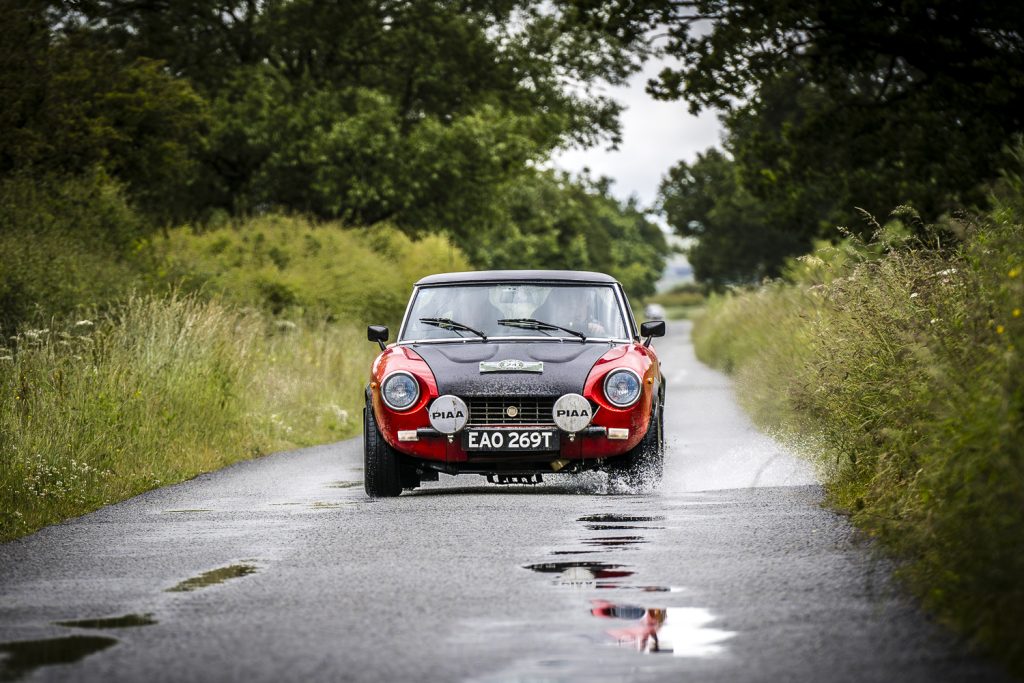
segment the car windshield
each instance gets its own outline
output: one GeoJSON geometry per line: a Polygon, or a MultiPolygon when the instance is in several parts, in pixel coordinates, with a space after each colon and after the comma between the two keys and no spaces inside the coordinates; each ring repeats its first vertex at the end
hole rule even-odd
{"type": "Polygon", "coordinates": [[[479,338],[477,331],[488,337],[530,337],[627,339],[626,324],[613,288],[609,285],[572,285],[507,283],[500,284],[423,287],[417,291],[402,336],[402,340],[421,340],[479,338]]]}

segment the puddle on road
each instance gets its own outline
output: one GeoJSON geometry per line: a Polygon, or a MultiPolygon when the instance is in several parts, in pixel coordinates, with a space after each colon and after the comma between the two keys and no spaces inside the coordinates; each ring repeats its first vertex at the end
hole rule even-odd
{"type": "Polygon", "coordinates": [[[524,567],[536,572],[559,575],[552,581],[555,585],[636,591],[641,592],[681,592],[682,589],[666,586],[640,585],[624,584],[617,580],[631,576],[635,573],[626,565],[598,562],[578,561],[580,562],[556,562],[528,565],[524,567]]]}
{"type": "Polygon", "coordinates": [[[117,617],[86,619],[71,621],[64,621],[54,622],[55,625],[78,628],[99,629],[111,629],[135,627],[154,625],[158,623],[150,612],[142,615],[136,614],[131,614],[117,617]]]}
{"type": "Polygon", "coordinates": [[[114,638],[94,636],[70,636],[43,640],[10,642],[0,644],[0,655],[5,655],[0,662],[0,681],[15,681],[27,676],[37,669],[47,666],[76,663],[86,657],[115,645],[118,641],[114,638]]]}
{"type": "Polygon", "coordinates": [[[208,571],[195,577],[189,578],[170,588],[166,589],[166,592],[189,592],[224,583],[228,581],[250,575],[258,571],[256,565],[244,564],[236,564],[208,571]]]}
{"type": "Polygon", "coordinates": [[[355,488],[363,485],[363,481],[334,481],[326,485],[327,488],[340,489],[355,488]]]}
{"type": "Polygon", "coordinates": [[[682,592],[683,589],[669,586],[631,585],[609,582],[600,582],[594,587],[598,589],[610,589],[652,593],[659,593],[682,592]]]}
{"type": "Polygon", "coordinates": [[[535,572],[561,574],[567,571],[581,569],[591,572],[595,578],[618,578],[630,576],[634,573],[624,565],[595,561],[582,561],[580,562],[553,562],[525,565],[525,568],[535,572]]]}
{"type": "Polygon", "coordinates": [[[309,510],[336,510],[339,508],[346,508],[356,504],[351,501],[343,501],[339,502],[325,501],[317,501],[309,505],[309,510]]]}
{"type": "Polygon", "coordinates": [[[591,599],[591,613],[594,617],[626,622],[605,631],[619,645],[625,645],[645,653],[664,653],[682,657],[709,657],[720,653],[725,649],[721,643],[737,634],[733,632],[707,627],[716,618],[708,609],[691,607],[677,608],[644,607],[591,599]]]}
{"type": "Polygon", "coordinates": [[[173,509],[169,510],[165,510],[164,513],[198,513],[213,512],[213,509],[173,509]]]}
{"type": "Polygon", "coordinates": [[[581,540],[582,545],[607,547],[610,548],[625,548],[640,544],[650,543],[649,541],[640,536],[616,536],[612,537],[598,537],[581,540]]]}
{"type": "MultiPolygon", "coordinates": [[[[724,642],[737,634],[733,632],[709,627],[716,618],[708,609],[696,607],[647,606],[593,598],[589,600],[591,616],[610,622],[606,632],[614,644],[628,647],[642,653],[667,653],[680,657],[707,657],[724,652],[724,642]]],[[[685,589],[669,586],[626,583],[623,579],[636,575],[635,569],[625,564],[590,561],[559,561],[525,565],[528,570],[553,575],[553,585],[585,590],[620,591],[638,594],[661,594],[680,593],[685,589]]],[[[640,525],[666,520],[664,516],[606,513],[583,516],[577,519],[589,531],[633,531],[664,528],[640,525]]],[[[597,546],[608,552],[625,550],[651,541],[638,534],[585,537],[579,543],[588,546],[597,546]]],[[[589,551],[552,551],[553,555],[578,554],[589,551]]]]}
{"type": "Polygon", "coordinates": [[[620,524],[636,522],[659,522],[665,520],[664,516],[643,516],[608,513],[606,514],[597,514],[581,517],[576,520],[579,522],[602,523],[616,523],[620,524]]]}
{"type": "Polygon", "coordinates": [[[590,550],[575,550],[571,551],[552,551],[551,554],[556,556],[579,555],[594,554],[600,551],[590,550]]]}
{"type": "Polygon", "coordinates": [[[631,576],[635,573],[623,565],[592,561],[580,561],[578,562],[560,562],[542,563],[524,566],[528,569],[536,572],[558,575],[552,581],[556,585],[579,587],[594,587],[607,580],[625,578],[631,576]]]}

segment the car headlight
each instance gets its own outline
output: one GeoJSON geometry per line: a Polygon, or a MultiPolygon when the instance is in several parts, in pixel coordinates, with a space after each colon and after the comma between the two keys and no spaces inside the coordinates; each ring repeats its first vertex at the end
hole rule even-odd
{"type": "Polygon", "coordinates": [[[604,382],[604,394],[608,401],[617,407],[624,408],[633,404],[638,400],[641,390],[641,382],[639,376],[631,370],[625,369],[619,369],[609,373],[604,382]]]}
{"type": "Polygon", "coordinates": [[[384,379],[381,386],[381,396],[385,404],[392,409],[400,411],[405,410],[412,406],[419,397],[420,390],[417,380],[407,372],[394,372],[384,379]]]}

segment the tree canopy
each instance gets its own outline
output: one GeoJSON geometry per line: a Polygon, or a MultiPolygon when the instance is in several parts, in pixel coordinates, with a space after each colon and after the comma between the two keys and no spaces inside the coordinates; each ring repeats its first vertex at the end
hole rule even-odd
{"type": "MultiPolygon", "coordinates": [[[[756,200],[759,216],[748,219],[748,227],[771,241],[783,233],[792,237],[783,247],[764,251],[769,273],[777,270],[786,251],[806,249],[814,237],[826,234],[837,224],[866,230],[858,219],[858,207],[880,216],[908,202],[928,221],[957,206],[983,201],[978,185],[996,176],[1009,136],[1024,129],[1024,5],[996,0],[913,0],[865,3],[858,0],[672,0],[642,0],[626,3],[584,3],[584,15],[605,18],[605,31],[622,38],[646,31],[659,33],[665,53],[679,58],[679,66],[666,68],[648,87],[653,96],[687,102],[692,112],[710,108],[722,113],[727,132],[724,147],[736,168],[733,183],[756,200]]],[[[742,231],[701,214],[679,215],[677,202],[672,223],[684,235],[691,220],[703,224],[709,233],[699,239],[710,243],[712,230],[742,231]]],[[[676,196],[696,190],[678,187],[691,181],[682,166],[665,181],[667,207],[676,196]]],[[[752,259],[743,279],[756,276],[758,259],[752,259]]]]}
{"type": "Polygon", "coordinates": [[[799,236],[778,226],[770,220],[764,203],[742,185],[737,165],[719,150],[711,149],[697,157],[693,163],[680,162],[668,172],[660,187],[661,207],[668,221],[679,235],[690,239],[693,245],[687,253],[697,279],[713,286],[721,286],[776,274],[777,265],[788,255],[799,252],[802,247],[799,236]]]}
{"type": "Polygon", "coordinates": [[[0,0],[3,25],[0,75],[6,106],[0,114],[0,177],[89,177],[91,183],[109,183],[146,216],[149,231],[184,220],[199,225],[224,217],[283,211],[362,227],[387,222],[411,235],[444,232],[480,266],[576,265],[612,270],[630,281],[634,292],[649,291],[661,270],[665,240],[637,206],[612,199],[606,183],[556,176],[545,169],[554,151],[568,147],[618,144],[620,105],[601,91],[605,84],[620,84],[637,69],[648,49],[640,36],[619,37],[586,20],[571,1],[539,4],[522,0],[348,0],[27,0],[0,0]]]}
{"type": "Polygon", "coordinates": [[[201,154],[202,172],[195,181],[197,209],[218,208],[234,212],[270,205],[363,224],[393,220],[416,231],[444,225],[466,232],[490,207],[490,197],[497,187],[523,174],[560,146],[618,140],[618,104],[588,87],[598,82],[619,82],[636,68],[632,52],[610,48],[611,38],[580,25],[567,32],[558,12],[515,0],[477,0],[468,2],[359,0],[344,3],[325,0],[138,2],[86,0],[57,6],[64,35],[88,35],[130,59],[159,60],[169,73],[186,81],[209,102],[211,126],[201,154]]]}

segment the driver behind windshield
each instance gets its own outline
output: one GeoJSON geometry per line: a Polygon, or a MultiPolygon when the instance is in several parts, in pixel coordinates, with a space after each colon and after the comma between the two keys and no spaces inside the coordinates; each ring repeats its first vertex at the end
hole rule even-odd
{"type": "Polygon", "coordinates": [[[596,310],[594,292],[580,287],[557,287],[552,289],[544,303],[536,309],[532,317],[539,320],[579,331],[588,336],[608,337],[608,330],[602,320],[602,316],[597,315],[596,310]]]}

